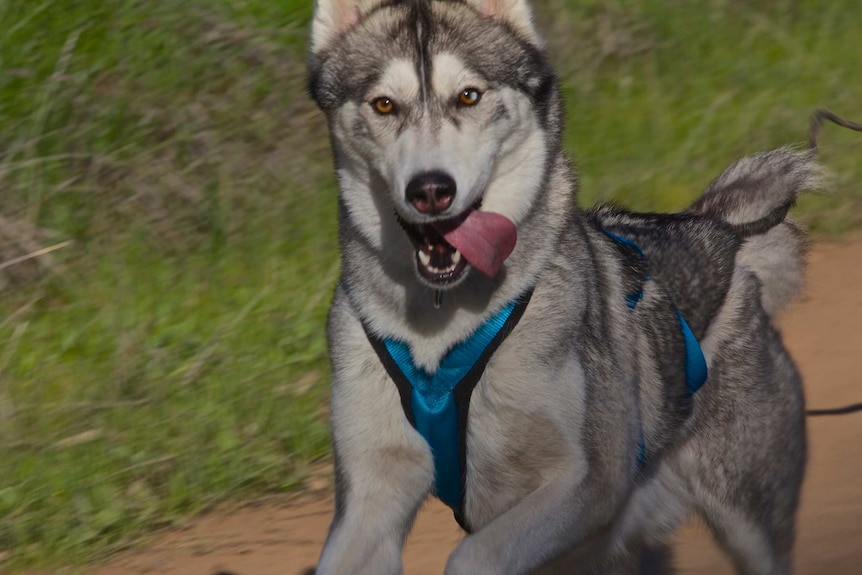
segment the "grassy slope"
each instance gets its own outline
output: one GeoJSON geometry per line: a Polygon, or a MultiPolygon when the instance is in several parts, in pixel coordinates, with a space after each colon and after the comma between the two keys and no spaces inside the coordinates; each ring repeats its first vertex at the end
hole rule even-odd
{"type": "MultiPolygon", "coordinates": [[[[327,453],[325,345],[322,330],[327,301],[337,274],[334,189],[322,120],[304,96],[302,56],[309,5],[294,1],[191,0],[183,3],[0,0],[0,263],[42,247],[75,240],[50,256],[1,269],[0,347],[0,552],[11,550],[10,566],[85,561],[214,501],[291,488],[302,481],[308,462],[327,453]]],[[[858,120],[862,54],[857,37],[862,18],[855,1],[709,2],[638,0],[613,2],[545,0],[537,11],[564,81],[570,113],[567,145],[581,169],[583,204],[612,198],[638,209],[680,209],[726,165],[741,154],[804,140],[809,111],[822,104],[858,120]]],[[[824,160],[837,174],[833,194],[804,200],[802,213],[820,232],[840,232],[860,223],[862,138],[826,127],[824,160]]]]}
{"type": "MultiPolygon", "coordinates": [[[[854,2],[837,2],[827,6],[812,1],[756,2],[677,2],[642,0],[635,2],[595,2],[585,19],[555,19],[549,30],[556,37],[566,36],[579,48],[574,56],[555,54],[566,80],[570,122],[566,140],[580,167],[584,203],[614,198],[641,210],[679,209],[733,160],[746,153],[805,141],[809,114],[815,107],[829,107],[840,113],[859,116],[858,94],[862,87],[852,71],[862,65],[862,51],[854,35],[862,17],[854,2]]],[[[858,157],[862,142],[858,135],[828,128],[822,138],[824,162],[839,175],[830,197],[804,201],[805,216],[818,232],[841,232],[860,222],[858,210],[846,210],[860,202],[858,157]]]]}

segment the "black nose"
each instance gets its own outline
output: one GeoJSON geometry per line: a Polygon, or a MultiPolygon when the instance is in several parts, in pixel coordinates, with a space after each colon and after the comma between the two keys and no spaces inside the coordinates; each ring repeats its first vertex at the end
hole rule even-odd
{"type": "Polygon", "coordinates": [[[446,210],[451,204],[456,193],[456,184],[453,178],[439,170],[416,175],[407,184],[405,196],[407,201],[411,203],[417,211],[423,214],[437,214],[446,210]]]}

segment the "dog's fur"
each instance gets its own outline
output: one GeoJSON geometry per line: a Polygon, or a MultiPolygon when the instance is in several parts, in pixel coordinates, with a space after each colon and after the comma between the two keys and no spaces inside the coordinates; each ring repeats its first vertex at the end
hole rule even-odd
{"type": "Polygon", "coordinates": [[[493,356],[473,394],[469,412],[465,517],[472,530],[449,558],[445,574],[608,573],[659,572],[669,567],[668,537],[691,512],[700,513],[741,574],[791,573],[795,516],[806,457],[803,395],[799,375],[773,323],[776,312],[797,292],[802,280],[804,235],[782,216],[799,192],[817,185],[818,170],[811,153],[782,149],[742,159],[714,181],[684,214],[634,214],[606,206],[584,214],[575,204],[573,173],[561,149],[562,109],[558,83],[546,59],[525,0],[318,0],[311,33],[310,91],[328,118],[340,190],[340,236],[343,270],[329,317],[328,333],[333,371],[332,414],[336,468],[336,512],[317,574],[400,574],[402,547],[418,509],[433,487],[434,472],[430,448],[404,417],[398,393],[362,328],[408,343],[417,365],[432,373],[445,353],[511,300],[533,287],[535,292],[522,320],[493,356]],[[502,214],[518,227],[517,247],[493,280],[470,269],[453,283],[438,286],[418,276],[415,249],[403,228],[457,215],[481,201],[481,209],[502,214]],[[458,185],[452,206],[440,216],[418,213],[405,197],[405,185],[415,174],[432,170],[446,172],[458,185]],[[682,312],[702,346],[709,366],[708,382],[685,409],[684,344],[674,306],[682,312]],[[482,101],[469,109],[452,106],[452,96],[468,87],[482,90],[482,101]],[[627,248],[608,239],[601,227],[633,240],[645,250],[647,267],[627,248]],[[399,103],[397,115],[378,115],[369,104],[383,96],[399,103]],[[648,467],[640,473],[636,464],[640,432],[647,448],[648,467]],[[643,282],[643,299],[632,312],[624,297],[643,282]],[[434,306],[434,290],[446,291],[442,306],[434,306]]]}

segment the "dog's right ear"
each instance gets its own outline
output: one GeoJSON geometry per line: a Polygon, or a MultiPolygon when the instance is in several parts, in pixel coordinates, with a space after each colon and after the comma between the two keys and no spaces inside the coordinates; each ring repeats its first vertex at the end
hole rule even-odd
{"type": "Polygon", "coordinates": [[[466,2],[483,15],[493,18],[505,23],[523,38],[538,47],[543,47],[543,41],[534,24],[531,9],[528,0],[466,0],[466,2]]]}
{"type": "Polygon", "coordinates": [[[328,46],[334,39],[358,24],[362,17],[385,0],[317,0],[315,7],[311,35],[311,52],[316,53],[328,46]]]}

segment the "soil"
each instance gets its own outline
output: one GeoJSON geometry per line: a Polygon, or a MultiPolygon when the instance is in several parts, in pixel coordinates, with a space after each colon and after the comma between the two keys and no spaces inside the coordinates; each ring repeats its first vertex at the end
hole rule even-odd
{"type": "MultiPolygon", "coordinates": [[[[332,512],[331,496],[308,502],[277,502],[199,518],[187,529],[160,535],[149,548],[118,557],[89,571],[97,575],[190,574],[208,575],[220,570],[245,575],[296,575],[315,563],[324,540],[332,512]]],[[[808,406],[812,409],[837,407],[862,402],[862,377],[855,364],[862,356],[862,337],[857,331],[862,325],[862,237],[848,243],[818,245],[811,255],[805,296],[782,316],[780,323],[785,339],[802,370],[806,384],[808,406]]],[[[798,573],[862,574],[862,441],[862,411],[844,415],[809,418],[810,456],[800,512],[796,561],[798,573]]],[[[448,554],[462,536],[449,511],[435,500],[422,510],[405,549],[404,572],[410,575],[441,575],[448,554]]],[[[726,574],[733,572],[703,526],[693,521],[681,531],[675,548],[679,573],[726,574]]]]}

